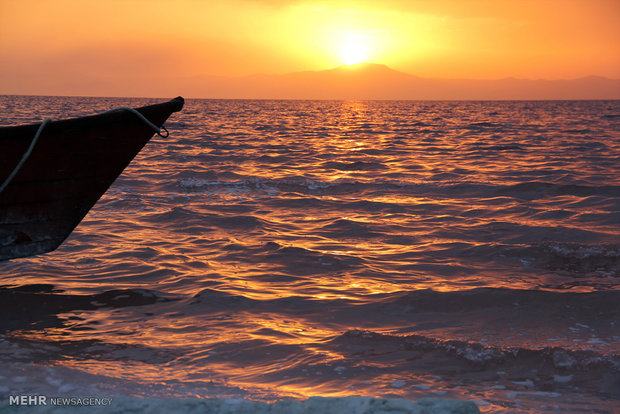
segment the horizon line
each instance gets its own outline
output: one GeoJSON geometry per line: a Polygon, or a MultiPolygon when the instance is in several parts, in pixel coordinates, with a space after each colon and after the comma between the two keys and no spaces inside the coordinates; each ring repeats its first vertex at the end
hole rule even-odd
{"type": "MultiPolygon", "coordinates": [[[[297,98],[243,98],[191,97],[182,97],[186,100],[208,100],[231,101],[312,101],[323,102],[338,101],[345,102],[350,101],[383,102],[485,102],[565,102],[598,101],[602,102],[609,101],[620,101],[620,98],[600,99],[596,98],[564,99],[543,98],[523,99],[504,99],[500,98],[496,99],[383,99],[379,98],[373,99],[343,99],[339,98],[327,99],[297,98]]],[[[113,99],[158,99],[169,100],[174,98],[167,96],[133,96],[87,95],[61,95],[39,94],[29,94],[1,93],[0,91],[0,96],[7,97],[31,97],[72,98],[90,98],[113,99]]]]}

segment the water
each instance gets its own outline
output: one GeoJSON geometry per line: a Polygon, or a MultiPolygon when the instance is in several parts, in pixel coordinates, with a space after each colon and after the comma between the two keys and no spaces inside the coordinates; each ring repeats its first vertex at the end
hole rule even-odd
{"type": "MultiPolygon", "coordinates": [[[[16,303],[28,302],[26,314],[4,305],[5,332],[0,343],[0,395],[24,392],[171,397],[236,397],[264,401],[320,396],[443,397],[474,401],[483,412],[612,411],[620,398],[620,101],[500,102],[240,101],[192,100],[166,124],[171,138],[154,137],[58,250],[42,256],[0,263],[0,284],[11,287],[39,284],[10,292],[16,303]],[[42,290],[55,301],[48,308],[41,305],[42,290]]],[[[0,124],[9,125],[90,114],[120,106],[139,106],[153,101],[135,99],[13,97],[0,97],[0,124]]]]}

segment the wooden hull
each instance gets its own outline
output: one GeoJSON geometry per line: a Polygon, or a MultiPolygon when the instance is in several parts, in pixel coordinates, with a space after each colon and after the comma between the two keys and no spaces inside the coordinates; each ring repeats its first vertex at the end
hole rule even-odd
{"type": "MultiPolygon", "coordinates": [[[[51,122],[45,126],[32,152],[17,174],[0,194],[0,260],[36,255],[54,250],[65,240],[97,201],[156,132],[134,113],[120,110],[81,118],[51,122]]],[[[11,174],[30,144],[39,126],[39,124],[0,128],[0,184],[11,174]]],[[[168,102],[136,109],[155,125],[161,127],[171,114],[182,109],[184,102],[180,97],[168,102]]]]}

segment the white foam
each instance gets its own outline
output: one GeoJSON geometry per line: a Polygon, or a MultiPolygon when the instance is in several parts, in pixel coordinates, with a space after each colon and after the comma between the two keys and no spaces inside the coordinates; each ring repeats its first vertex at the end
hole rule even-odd
{"type": "Polygon", "coordinates": [[[566,383],[572,381],[573,377],[573,375],[564,375],[566,376],[560,375],[554,375],[554,381],[560,383],[566,383]]]}
{"type": "Polygon", "coordinates": [[[401,388],[405,386],[406,385],[405,381],[401,380],[395,380],[391,382],[390,385],[395,388],[401,388]]]}
{"type": "Polygon", "coordinates": [[[513,383],[517,385],[521,385],[529,388],[533,388],[534,387],[534,383],[532,380],[528,379],[521,381],[512,381],[513,383]]]}

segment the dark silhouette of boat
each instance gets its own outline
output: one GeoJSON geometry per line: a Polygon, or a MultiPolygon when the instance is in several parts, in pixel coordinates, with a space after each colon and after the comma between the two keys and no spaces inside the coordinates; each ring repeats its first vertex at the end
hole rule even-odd
{"type": "Polygon", "coordinates": [[[0,260],[36,255],[54,250],[65,240],[93,206],[173,112],[180,111],[184,103],[183,98],[179,97],[167,102],[134,109],[122,108],[101,114],[66,120],[52,121],[40,128],[40,124],[0,127],[0,260]]]}

